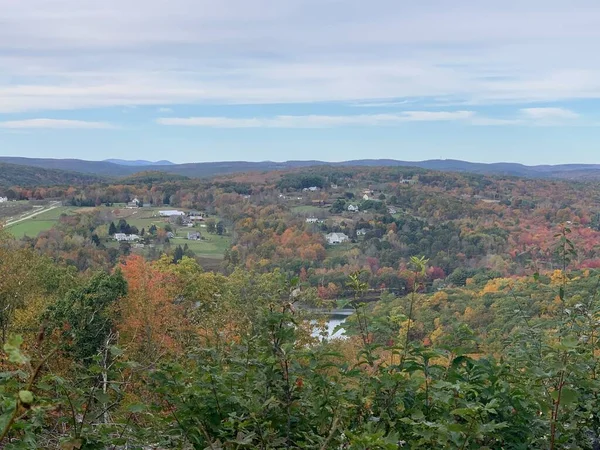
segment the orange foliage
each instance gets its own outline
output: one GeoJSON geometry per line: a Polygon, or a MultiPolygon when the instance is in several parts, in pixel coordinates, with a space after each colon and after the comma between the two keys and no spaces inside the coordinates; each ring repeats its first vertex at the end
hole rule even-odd
{"type": "Polygon", "coordinates": [[[142,257],[137,255],[132,255],[120,266],[124,276],[128,283],[128,295],[120,301],[118,309],[119,315],[119,330],[126,348],[144,357],[154,360],[167,353],[172,353],[178,349],[186,328],[181,307],[175,304],[176,292],[176,283],[173,275],[160,271],[142,257]]]}

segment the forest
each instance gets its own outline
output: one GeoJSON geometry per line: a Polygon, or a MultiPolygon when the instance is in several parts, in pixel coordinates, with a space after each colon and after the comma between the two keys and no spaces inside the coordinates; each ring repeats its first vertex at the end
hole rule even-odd
{"type": "Polygon", "coordinates": [[[0,322],[3,353],[0,372],[0,448],[13,449],[378,449],[600,449],[598,358],[600,354],[600,187],[595,182],[432,171],[413,167],[316,167],[233,174],[200,179],[149,171],[113,180],[67,178],[63,183],[19,184],[19,178],[1,187],[0,228],[0,322]],[[332,334],[328,328],[329,316],[339,310],[349,314],[332,334]]]}

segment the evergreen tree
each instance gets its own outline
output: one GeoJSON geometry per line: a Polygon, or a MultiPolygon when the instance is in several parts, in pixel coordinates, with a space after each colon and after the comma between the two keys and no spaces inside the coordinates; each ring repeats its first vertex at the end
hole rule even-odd
{"type": "Polygon", "coordinates": [[[175,249],[174,255],[173,258],[173,263],[177,263],[178,262],[182,259],[184,255],[184,251],[182,247],[179,244],[175,249]]]}

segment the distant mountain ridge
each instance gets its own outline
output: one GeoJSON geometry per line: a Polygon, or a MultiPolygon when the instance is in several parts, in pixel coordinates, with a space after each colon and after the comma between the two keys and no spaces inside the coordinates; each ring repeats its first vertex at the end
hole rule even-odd
{"type": "Polygon", "coordinates": [[[106,161],[88,161],[76,159],[54,159],[11,157],[0,157],[0,162],[51,169],[56,169],[108,177],[125,177],[139,172],[150,171],[157,171],[194,178],[245,172],[281,170],[315,166],[350,167],[373,167],[380,166],[393,167],[397,166],[416,167],[430,170],[464,172],[492,175],[515,176],[535,178],[555,178],[579,180],[600,180],[600,164],[573,164],[528,166],[517,163],[478,163],[449,159],[441,159],[421,161],[405,161],[389,159],[366,159],[337,162],[327,162],[315,160],[303,161],[295,160],[282,162],[264,161],[259,162],[233,161],[178,164],[171,164],[167,161],[161,161],[147,165],[136,165],[137,161],[129,161],[127,165],[106,161]]]}
{"type": "Polygon", "coordinates": [[[30,187],[43,186],[52,186],[85,185],[99,182],[104,180],[96,175],[55,169],[45,169],[37,167],[19,165],[0,162],[0,187],[6,188],[12,186],[30,187]]]}
{"type": "Polygon", "coordinates": [[[119,165],[126,166],[168,166],[175,164],[167,160],[154,161],[140,160],[133,160],[111,159],[107,159],[103,161],[119,165]]]}

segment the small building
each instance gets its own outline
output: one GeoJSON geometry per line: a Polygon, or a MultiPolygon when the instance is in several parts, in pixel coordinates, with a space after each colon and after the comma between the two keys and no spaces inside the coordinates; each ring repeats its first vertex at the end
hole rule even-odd
{"type": "Polygon", "coordinates": [[[197,232],[188,232],[187,237],[188,240],[201,240],[201,233],[197,232]]]}
{"type": "Polygon", "coordinates": [[[8,198],[6,197],[0,197],[0,203],[8,202],[8,198]]]}
{"type": "Polygon", "coordinates": [[[393,215],[397,213],[397,210],[393,207],[388,207],[388,213],[393,215]]]}
{"type": "Polygon", "coordinates": [[[192,221],[203,221],[205,220],[204,213],[197,211],[190,211],[188,214],[188,219],[192,221]]]}
{"type": "Polygon", "coordinates": [[[330,233],[325,236],[328,244],[333,245],[344,243],[349,241],[349,237],[346,234],[342,233],[330,233]]]}
{"type": "Polygon", "coordinates": [[[311,192],[315,192],[319,190],[320,189],[316,186],[310,186],[312,187],[304,188],[303,191],[305,192],[309,191],[311,192]]]}
{"type": "Polygon", "coordinates": [[[418,181],[414,179],[401,179],[400,181],[400,185],[401,184],[413,185],[418,183],[418,181]]]}
{"type": "Polygon", "coordinates": [[[175,234],[172,232],[167,232],[166,234],[167,238],[171,239],[175,237],[175,234]]]}
{"type": "Polygon", "coordinates": [[[369,196],[368,194],[364,194],[362,198],[366,201],[369,200],[369,196]]]}
{"type": "Polygon", "coordinates": [[[139,240],[140,238],[138,235],[134,234],[116,233],[114,235],[114,239],[120,242],[129,242],[139,240]]]}
{"type": "Polygon", "coordinates": [[[127,203],[126,208],[136,208],[140,207],[141,203],[137,198],[134,198],[133,200],[127,203]]]}
{"type": "Polygon", "coordinates": [[[163,210],[158,212],[161,217],[172,217],[185,216],[185,214],[183,211],[173,210],[163,210]]]}
{"type": "Polygon", "coordinates": [[[309,223],[318,223],[320,222],[318,218],[312,217],[308,217],[310,218],[306,218],[306,222],[309,223]]]}
{"type": "Polygon", "coordinates": [[[359,207],[354,205],[350,204],[347,208],[348,211],[353,212],[359,212],[359,207]]]}
{"type": "Polygon", "coordinates": [[[364,228],[357,230],[356,233],[357,236],[365,236],[367,234],[368,230],[364,228]]]}

